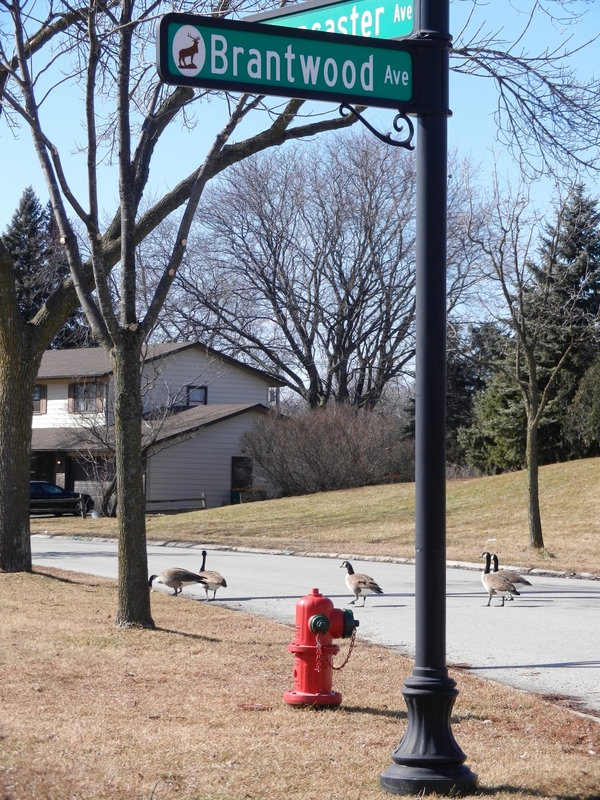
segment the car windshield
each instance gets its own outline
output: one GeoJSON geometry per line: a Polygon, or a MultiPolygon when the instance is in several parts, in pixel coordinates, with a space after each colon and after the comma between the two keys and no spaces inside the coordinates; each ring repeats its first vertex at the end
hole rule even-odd
{"type": "Polygon", "coordinates": [[[65,492],[61,488],[52,484],[47,484],[41,483],[40,486],[41,490],[45,493],[55,495],[61,495],[65,492]]]}

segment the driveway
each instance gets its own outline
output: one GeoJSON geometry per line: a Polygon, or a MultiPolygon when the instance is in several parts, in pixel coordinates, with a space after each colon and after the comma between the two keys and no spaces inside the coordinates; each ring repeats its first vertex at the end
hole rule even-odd
{"type": "MultiPolygon", "coordinates": [[[[565,696],[574,699],[581,709],[600,715],[600,581],[536,576],[530,578],[532,586],[522,588],[520,597],[500,608],[496,599],[486,608],[487,598],[481,583],[477,564],[470,569],[452,568],[447,569],[447,663],[468,666],[477,676],[536,693],[565,696]]],[[[352,596],[345,587],[341,556],[330,558],[302,557],[285,554],[216,550],[204,546],[208,551],[207,569],[217,570],[226,577],[228,588],[217,591],[217,602],[227,607],[293,625],[296,600],[315,587],[332,599],[336,607],[347,607],[352,596]]],[[[351,559],[356,571],[371,574],[384,590],[384,595],[368,597],[365,607],[350,606],[360,621],[359,637],[413,658],[415,645],[414,572],[413,565],[351,559]]],[[[113,578],[117,578],[117,553],[115,540],[51,538],[32,535],[33,564],[47,566],[113,578]]],[[[156,574],[169,567],[178,566],[194,571],[200,570],[202,546],[148,545],[149,573],[156,574]]],[[[206,595],[201,588],[187,587],[182,596],[203,601],[206,595]]]]}

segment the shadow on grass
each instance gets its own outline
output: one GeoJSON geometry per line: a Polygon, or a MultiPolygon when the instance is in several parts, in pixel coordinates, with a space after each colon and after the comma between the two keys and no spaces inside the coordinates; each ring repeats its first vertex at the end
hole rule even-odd
{"type": "Polygon", "coordinates": [[[345,712],[352,714],[367,714],[373,716],[384,717],[401,720],[405,720],[408,719],[408,715],[406,711],[397,711],[386,709],[380,709],[362,706],[346,706],[344,705],[340,708],[345,712]]]}
{"type": "Polygon", "coordinates": [[[587,795],[583,794],[559,794],[561,793],[552,794],[542,791],[528,788],[521,786],[503,785],[478,787],[478,795],[489,796],[501,793],[520,795],[528,795],[531,797],[553,798],[553,800],[600,800],[600,794],[596,793],[587,795]]]}
{"type": "MultiPolygon", "coordinates": [[[[116,588],[116,586],[112,587],[110,583],[96,582],[89,580],[89,576],[85,576],[83,573],[77,573],[77,578],[71,578],[65,577],[61,574],[55,574],[52,568],[37,568],[33,567],[30,574],[32,574],[47,578],[55,581],[73,585],[93,587],[94,588],[116,588]]],[[[110,578],[105,578],[104,581],[115,582],[110,578]]],[[[61,573],[69,571],[60,570],[61,573]]]]}
{"type": "Polygon", "coordinates": [[[156,626],[154,629],[155,632],[160,632],[179,636],[192,639],[198,641],[208,642],[213,643],[220,643],[223,641],[220,639],[206,636],[202,635],[189,633],[181,631],[174,630],[156,626]]]}

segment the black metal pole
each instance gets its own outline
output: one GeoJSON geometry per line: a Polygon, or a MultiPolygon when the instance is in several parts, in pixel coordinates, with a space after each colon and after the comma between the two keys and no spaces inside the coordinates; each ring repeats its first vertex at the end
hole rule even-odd
{"type": "MultiPolygon", "coordinates": [[[[416,644],[414,669],[401,690],[408,708],[408,727],[392,758],[392,764],[380,776],[380,787],[393,794],[462,794],[475,792],[478,777],[464,764],[466,756],[455,741],[450,724],[451,713],[458,691],[446,668],[446,516],[445,490],[446,301],[447,169],[447,117],[445,112],[420,117],[418,121],[417,156],[417,222],[416,283],[417,305],[416,354],[416,519],[415,564],[416,644]]],[[[449,0],[421,0],[419,35],[439,43],[426,80],[439,84],[431,89],[444,95],[447,110],[449,23],[449,0]]]]}

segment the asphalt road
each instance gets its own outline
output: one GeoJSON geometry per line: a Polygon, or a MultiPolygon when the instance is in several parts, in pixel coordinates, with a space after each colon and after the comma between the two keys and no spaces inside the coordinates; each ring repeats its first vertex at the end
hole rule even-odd
{"type": "MultiPolygon", "coordinates": [[[[489,608],[477,569],[448,568],[447,573],[447,664],[468,665],[477,676],[531,692],[569,697],[577,701],[581,709],[600,714],[600,581],[536,576],[530,578],[532,587],[522,587],[521,596],[501,607],[495,598],[489,608]]],[[[222,572],[229,586],[217,592],[217,602],[228,607],[288,624],[294,623],[296,600],[315,587],[332,599],[336,607],[351,607],[360,622],[358,637],[413,657],[415,632],[414,605],[414,566],[406,564],[353,560],[354,569],[372,575],[385,592],[380,596],[368,596],[365,607],[347,605],[353,598],[344,585],[345,570],[340,569],[342,558],[318,558],[266,553],[212,550],[208,545],[207,568],[222,572]]],[[[117,577],[116,542],[110,541],[32,536],[33,563],[107,577],[117,577]]],[[[149,572],[157,574],[168,567],[179,566],[196,572],[201,568],[201,547],[153,545],[148,546],[149,572]]],[[[182,596],[203,601],[206,595],[201,588],[187,587],[182,596]]]]}

